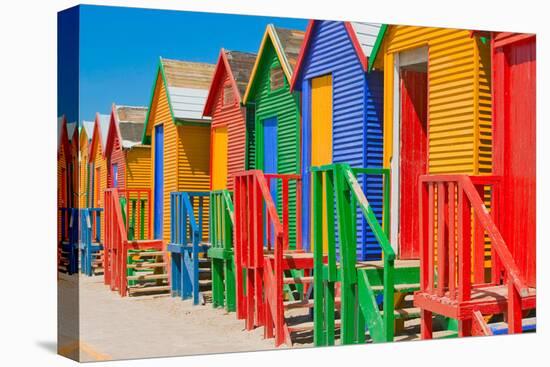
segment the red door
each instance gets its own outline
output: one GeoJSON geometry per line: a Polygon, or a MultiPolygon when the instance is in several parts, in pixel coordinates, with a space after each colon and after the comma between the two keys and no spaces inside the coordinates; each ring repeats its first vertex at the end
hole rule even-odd
{"type": "Polygon", "coordinates": [[[522,41],[496,48],[494,56],[494,104],[495,154],[494,173],[503,177],[502,190],[501,228],[503,236],[524,276],[529,286],[535,286],[536,276],[536,126],[536,69],[535,38],[533,37],[522,41]]]}
{"type": "Polygon", "coordinates": [[[401,113],[399,179],[400,183],[399,224],[399,253],[401,259],[419,259],[419,247],[418,228],[419,212],[417,202],[419,188],[418,184],[419,176],[427,173],[427,76],[426,72],[407,70],[402,69],[401,74],[401,113]]]}

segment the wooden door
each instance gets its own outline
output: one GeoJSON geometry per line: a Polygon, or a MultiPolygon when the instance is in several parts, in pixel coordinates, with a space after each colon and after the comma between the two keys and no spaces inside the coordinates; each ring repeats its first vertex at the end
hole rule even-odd
{"type": "Polygon", "coordinates": [[[403,259],[414,259],[419,258],[419,238],[418,233],[419,223],[418,196],[419,188],[418,184],[419,176],[427,173],[427,73],[422,71],[402,70],[400,74],[401,110],[399,180],[399,223],[398,230],[399,256],[403,259]]]}
{"type": "Polygon", "coordinates": [[[154,145],[155,143],[154,152],[154,239],[162,239],[163,233],[164,185],[164,136],[163,125],[157,125],[155,128],[154,145]]]}
{"type": "Polygon", "coordinates": [[[226,126],[221,126],[219,127],[213,128],[212,137],[212,154],[211,177],[211,190],[219,190],[227,188],[228,164],[228,130],[226,126]]]}
{"type": "MultiPolygon", "coordinates": [[[[311,167],[332,164],[332,106],[333,102],[332,95],[332,75],[326,75],[312,79],[311,83],[311,167]]],[[[323,251],[326,252],[328,245],[328,230],[327,221],[325,213],[327,213],[325,187],[323,183],[323,251]]],[[[311,238],[313,241],[313,214],[311,217],[311,238]]],[[[313,213],[313,200],[311,200],[311,205],[310,212],[313,213]]],[[[313,250],[315,244],[311,241],[311,249],[313,250]]],[[[311,189],[311,195],[313,194],[311,189]]]]}

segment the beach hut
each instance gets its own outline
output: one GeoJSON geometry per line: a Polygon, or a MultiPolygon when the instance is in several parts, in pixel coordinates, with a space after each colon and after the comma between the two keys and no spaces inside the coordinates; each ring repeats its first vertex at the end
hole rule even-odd
{"type": "Polygon", "coordinates": [[[243,107],[241,102],[256,58],[255,54],[236,51],[232,51],[221,49],[204,109],[203,116],[212,118],[211,126],[210,165],[211,176],[210,185],[210,190],[233,189],[233,174],[254,167],[254,159],[254,111],[253,107],[243,107]]]}
{"type": "MultiPolygon", "coordinates": [[[[300,107],[299,92],[290,92],[290,83],[304,36],[303,31],[279,28],[270,24],[266,28],[243,99],[243,104],[248,106],[253,105],[255,109],[255,168],[267,173],[300,174],[300,107]]],[[[294,228],[289,235],[290,245],[294,248],[296,241],[296,233],[295,228],[296,214],[293,209],[289,214],[290,228],[294,228]]],[[[278,197],[281,192],[281,183],[270,185],[273,198],[281,211],[282,198],[278,197]]],[[[292,181],[289,191],[289,208],[295,208],[296,196],[296,183],[292,181]]]]}
{"type": "MultiPolygon", "coordinates": [[[[420,254],[419,227],[420,211],[416,201],[410,198],[418,198],[419,186],[419,176],[426,174],[452,174],[486,175],[491,173],[491,146],[492,142],[491,123],[491,72],[490,45],[466,30],[397,25],[382,25],[369,59],[369,71],[384,70],[384,117],[383,158],[384,167],[391,169],[391,243],[400,259],[418,259],[420,254]]],[[[474,255],[476,263],[484,262],[491,252],[488,245],[484,253],[474,255]]]]}
{"type": "Polygon", "coordinates": [[[130,221],[139,223],[138,233],[132,234],[131,238],[138,238],[142,239],[149,238],[148,208],[150,204],[151,164],[151,151],[150,146],[141,143],[144,123],[147,112],[147,107],[122,106],[113,104],[110,116],[110,125],[105,148],[105,158],[108,166],[107,177],[107,187],[131,192],[131,197],[127,197],[130,221]],[[141,218],[134,218],[138,210],[141,218]]]}
{"type": "MultiPolygon", "coordinates": [[[[303,246],[309,249],[311,229],[311,167],[337,163],[348,163],[351,167],[382,168],[383,100],[383,74],[379,71],[367,72],[368,60],[381,27],[379,24],[351,22],[310,20],[291,83],[291,90],[301,91],[302,127],[302,166],[301,170],[303,181],[303,246]]],[[[371,260],[380,259],[381,253],[379,244],[367,227],[366,219],[358,214],[357,243],[357,259],[362,260],[371,260]]],[[[378,175],[368,176],[359,175],[359,181],[366,196],[378,219],[382,221],[382,177],[378,175]]]]}
{"type": "MultiPolygon", "coordinates": [[[[89,208],[104,208],[104,192],[107,187],[107,163],[105,157],[105,147],[109,128],[110,116],[102,114],[96,113],[92,138],[90,143],[89,162],[90,183],[89,208]]],[[[100,224],[100,228],[104,230],[104,216],[101,214],[100,224]]],[[[100,229],[100,242],[103,243],[104,239],[104,231],[100,229]]]]}
{"type": "MultiPolygon", "coordinates": [[[[158,67],[142,136],[142,144],[151,145],[151,186],[153,194],[153,234],[155,239],[163,239],[167,244],[170,240],[171,231],[170,202],[172,192],[208,192],[210,185],[210,118],[203,117],[204,105],[214,70],[214,65],[205,63],[181,61],[161,58],[158,67]]],[[[205,220],[203,234],[207,238],[207,220],[205,220]]]]}
{"type": "Polygon", "coordinates": [[[60,116],[58,120],[57,161],[57,173],[58,237],[58,271],[66,272],[70,274],[75,273],[77,269],[78,254],[76,245],[78,232],[74,217],[75,206],[79,204],[73,202],[76,196],[73,192],[78,191],[73,189],[76,181],[74,172],[75,170],[73,146],[70,137],[74,137],[77,123],[67,123],[66,116],[60,116]]]}
{"type": "Polygon", "coordinates": [[[493,174],[503,178],[501,193],[503,207],[500,211],[505,213],[501,218],[499,229],[529,287],[536,287],[536,38],[534,34],[524,34],[501,32],[494,32],[490,35],[481,33],[491,40],[492,58],[493,110],[493,174]]]}
{"type": "Polygon", "coordinates": [[[89,147],[93,132],[94,121],[83,121],[80,127],[79,140],[79,208],[89,208],[89,186],[90,182],[89,171],[89,147]]]}
{"type": "Polygon", "coordinates": [[[221,49],[204,109],[203,115],[212,118],[210,153],[210,239],[211,247],[208,254],[212,261],[212,272],[213,307],[225,306],[228,311],[235,311],[235,282],[233,250],[232,201],[230,191],[234,190],[234,174],[254,167],[254,106],[245,107],[241,103],[256,58],[256,54],[221,49]]]}

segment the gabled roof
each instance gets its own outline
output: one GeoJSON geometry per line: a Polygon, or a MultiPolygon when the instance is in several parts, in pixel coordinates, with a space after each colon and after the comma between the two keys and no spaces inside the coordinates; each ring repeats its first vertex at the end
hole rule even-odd
{"type": "Polygon", "coordinates": [[[369,73],[372,69],[377,56],[380,50],[384,37],[387,32],[388,24],[382,24],[377,38],[374,46],[369,57],[368,69],[369,73]]]}
{"type": "Polygon", "coordinates": [[[71,143],[75,140],[76,137],[77,140],[78,134],[78,124],[75,122],[71,122],[66,124],[68,138],[71,143]]]}
{"type": "Polygon", "coordinates": [[[110,115],[104,115],[96,112],[96,117],[94,122],[94,126],[90,148],[90,160],[94,159],[97,152],[94,148],[100,143],[102,148],[100,153],[104,156],[105,154],[106,143],[107,139],[110,122],[110,115]]]}
{"type": "MultiPolygon", "coordinates": [[[[349,35],[356,52],[365,72],[368,70],[368,60],[376,44],[377,39],[383,26],[383,25],[375,23],[357,22],[342,22],[344,25],[349,35]]],[[[318,20],[310,20],[307,27],[304,41],[299,54],[295,71],[290,84],[291,91],[295,89],[297,80],[301,72],[305,58],[306,53],[308,52],[313,30],[313,28],[318,20]]]]}
{"type": "Polygon", "coordinates": [[[94,125],[94,121],[88,121],[84,120],[83,122],[82,120],[81,133],[85,133],[88,141],[90,141],[92,137],[93,133],[94,125]]]}
{"type": "Polygon", "coordinates": [[[195,62],[191,62],[161,58],[159,64],[151,96],[149,107],[145,121],[142,137],[142,142],[146,143],[147,137],[147,127],[149,123],[150,110],[153,105],[153,100],[155,96],[156,85],[159,74],[166,88],[168,101],[169,106],[173,122],[180,121],[184,121],[209,122],[210,118],[204,118],[202,114],[214,71],[215,65],[207,63],[195,62]]]}
{"type": "Polygon", "coordinates": [[[256,78],[256,74],[268,40],[271,42],[276,52],[284,72],[288,81],[291,81],[294,70],[305,34],[303,31],[280,28],[276,27],[272,24],[268,24],[260,45],[258,53],[243,99],[243,103],[246,103],[256,78]]]}
{"type": "Polygon", "coordinates": [[[108,153],[112,147],[115,137],[117,135],[123,149],[128,149],[140,144],[141,144],[141,137],[147,112],[147,107],[133,106],[125,106],[112,104],[112,107],[109,132],[105,149],[108,153]]]}
{"type": "Polygon", "coordinates": [[[221,80],[225,75],[224,71],[230,74],[230,77],[233,82],[234,91],[240,101],[241,101],[246,89],[256,58],[256,54],[244,52],[226,50],[222,48],[220,52],[204,108],[203,116],[211,116],[213,107],[215,103],[215,98],[217,94],[217,88],[220,84],[221,80]]]}

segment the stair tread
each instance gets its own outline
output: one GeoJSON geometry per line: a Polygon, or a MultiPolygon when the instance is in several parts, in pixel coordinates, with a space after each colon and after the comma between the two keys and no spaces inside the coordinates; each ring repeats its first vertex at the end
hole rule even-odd
{"type": "MultiPolygon", "coordinates": [[[[293,325],[289,325],[287,326],[290,333],[291,332],[307,331],[315,329],[314,328],[314,322],[312,321],[308,321],[293,325]]],[[[339,328],[341,324],[341,320],[335,320],[335,328],[339,328]]]]}
{"type": "Polygon", "coordinates": [[[162,251],[141,251],[139,252],[130,252],[129,255],[134,256],[144,256],[142,257],[149,256],[160,256],[164,255],[164,252],[162,251]]]}
{"type": "MultiPolygon", "coordinates": [[[[400,259],[394,261],[394,268],[398,268],[419,267],[420,265],[420,260],[416,259],[410,260],[404,260],[400,259]]],[[[359,268],[367,268],[371,267],[380,268],[384,268],[384,260],[374,260],[372,261],[359,261],[356,266],[359,268]]]]}
{"type": "Polygon", "coordinates": [[[152,263],[144,262],[142,263],[128,264],[127,267],[130,268],[145,268],[162,267],[166,266],[166,263],[162,262],[163,263],[152,263]]]}
{"type": "MultiPolygon", "coordinates": [[[[395,284],[393,288],[397,291],[401,291],[411,289],[417,289],[421,288],[419,283],[412,283],[410,284],[395,284]]],[[[384,285],[375,285],[377,286],[372,286],[372,290],[375,291],[380,291],[384,290],[384,285]]]]}
{"type": "Polygon", "coordinates": [[[283,305],[285,309],[306,308],[310,308],[314,307],[314,301],[315,300],[312,299],[308,300],[288,301],[283,302],[283,305]]]}
{"type": "Polygon", "coordinates": [[[301,276],[297,277],[286,277],[283,279],[283,283],[286,284],[299,284],[312,283],[314,279],[314,277],[312,276],[301,276]]]}
{"type": "Polygon", "coordinates": [[[130,293],[136,293],[153,292],[166,291],[170,291],[171,287],[168,285],[166,286],[155,286],[135,287],[130,287],[128,288],[130,293]]]}
{"type": "MultiPolygon", "coordinates": [[[[410,307],[412,308],[407,308],[395,309],[394,312],[394,317],[398,319],[407,319],[419,317],[421,312],[420,308],[416,307],[410,307]]],[[[383,315],[385,311],[381,311],[382,316],[383,315]]]]}
{"type": "Polygon", "coordinates": [[[151,280],[168,279],[168,274],[144,274],[142,275],[137,275],[129,276],[128,275],[127,280],[132,281],[147,280],[151,280]]]}

